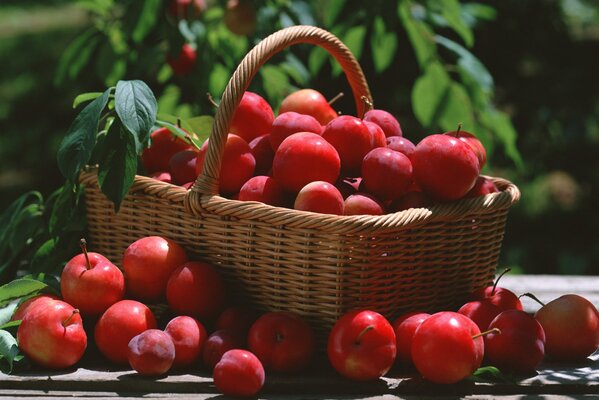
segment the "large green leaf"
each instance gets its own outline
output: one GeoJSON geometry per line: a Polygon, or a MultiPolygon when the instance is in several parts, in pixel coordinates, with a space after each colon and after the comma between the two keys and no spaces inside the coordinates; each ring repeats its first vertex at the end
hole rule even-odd
{"type": "Polygon", "coordinates": [[[85,211],[83,208],[84,194],[84,190],[81,186],[74,189],[67,181],[57,192],[57,196],[50,201],[50,198],[47,203],[51,206],[51,211],[48,226],[48,230],[51,235],[56,235],[62,232],[70,230],[83,231],[85,224],[85,211]]]}
{"type": "Polygon", "coordinates": [[[0,287],[0,307],[4,306],[16,299],[38,293],[43,289],[48,288],[46,284],[37,280],[29,279],[16,279],[0,287]]]}
{"type": "Polygon", "coordinates": [[[11,318],[19,304],[19,300],[14,300],[7,305],[1,308],[0,309],[0,329],[4,329],[6,324],[10,321],[11,318]]]}
{"type": "Polygon", "coordinates": [[[425,73],[417,79],[412,90],[412,99],[413,109],[416,117],[425,128],[430,130],[441,114],[445,100],[448,94],[451,83],[450,77],[440,63],[432,63],[425,71],[425,73]]]}
{"type": "Polygon", "coordinates": [[[446,131],[449,131],[457,129],[458,124],[462,124],[465,131],[474,129],[475,124],[472,104],[467,92],[463,86],[456,82],[452,82],[449,87],[447,94],[444,99],[438,121],[439,126],[446,131]]]}
{"type": "Polygon", "coordinates": [[[204,115],[184,120],[183,123],[184,126],[189,126],[194,135],[196,139],[202,142],[206,140],[210,136],[214,122],[214,118],[208,115],[204,115]]]}
{"type": "Polygon", "coordinates": [[[223,93],[226,86],[231,76],[231,72],[222,64],[215,64],[210,74],[209,85],[209,92],[214,96],[219,96],[223,93]]]}
{"type": "Polygon", "coordinates": [[[86,93],[83,93],[77,96],[76,97],[73,102],[73,107],[74,109],[78,107],[81,104],[95,99],[102,95],[102,92],[90,92],[86,93]]]}
{"type": "Polygon", "coordinates": [[[142,7],[139,11],[139,16],[133,29],[132,38],[136,43],[141,43],[143,40],[155,25],[161,10],[162,4],[163,4],[161,0],[145,0],[141,2],[133,2],[133,6],[142,7]]]}
{"type": "Polygon", "coordinates": [[[58,151],[58,165],[61,172],[66,178],[72,182],[76,182],[79,172],[83,166],[87,164],[91,157],[96,140],[96,136],[100,117],[108,101],[111,89],[107,89],[102,95],[94,100],[89,104],[78,114],[61,144],[58,151]]]}
{"type": "Polygon", "coordinates": [[[330,27],[336,22],[338,17],[343,9],[346,2],[345,0],[323,0],[316,3],[321,3],[320,9],[322,10],[322,17],[325,27],[330,27]]]}
{"type": "Polygon", "coordinates": [[[503,145],[505,152],[520,170],[525,166],[516,144],[517,138],[517,133],[508,115],[493,108],[489,107],[481,113],[481,122],[490,129],[503,145]]]}
{"type": "Polygon", "coordinates": [[[19,217],[21,210],[29,204],[42,204],[43,200],[42,195],[36,191],[31,191],[22,195],[0,214],[0,258],[4,256],[4,252],[9,248],[9,238],[13,230],[15,223],[19,217]]]}
{"type": "Polygon", "coordinates": [[[434,43],[434,34],[430,27],[423,21],[415,19],[412,14],[412,7],[415,7],[411,1],[405,0],[398,3],[398,14],[414,50],[418,63],[422,69],[423,68],[436,57],[436,47],[434,43]]]}
{"type": "MultiPolygon", "coordinates": [[[[360,59],[364,45],[366,33],[366,27],[362,26],[353,26],[346,31],[342,36],[342,40],[352,53],[356,59],[360,59]]],[[[338,75],[343,71],[339,63],[335,62],[333,65],[332,72],[334,76],[338,75]]]]}
{"type": "Polygon", "coordinates": [[[8,331],[4,330],[0,330],[0,359],[4,360],[8,363],[9,367],[8,373],[12,372],[13,366],[15,359],[19,353],[19,350],[16,339],[8,331]]]}
{"type": "Polygon", "coordinates": [[[468,25],[463,20],[461,12],[461,6],[458,0],[444,0],[442,4],[442,14],[448,24],[462,39],[467,46],[470,47],[474,44],[474,36],[472,31],[468,25]]]}
{"type": "Polygon", "coordinates": [[[264,88],[270,104],[280,104],[283,99],[288,93],[289,83],[289,79],[286,73],[282,69],[277,66],[271,65],[265,65],[260,70],[260,75],[265,83],[264,88]]]}
{"type": "Polygon", "coordinates": [[[35,235],[44,228],[43,209],[43,205],[33,203],[23,208],[18,214],[12,229],[8,238],[12,253],[16,254],[22,250],[27,244],[31,242],[35,235]]]}
{"type": "Polygon", "coordinates": [[[62,84],[66,78],[74,79],[88,61],[91,54],[99,42],[99,38],[95,29],[90,29],[76,37],[70,45],[66,49],[61,56],[54,79],[54,84],[58,86],[62,84]]]}
{"type": "Polygon", "coordinates": [[[393,61],[397,48],[397,37],[393,32],[387,31],[384,20],[381,16],[377,16],[374,20],[372,36],[371,37],[371,47],[374,66],[376,71],[380,73],[387,69],[393,61]]]}
{"type": "Polygon", "coordinates": [[[115,93],[115,105],[116,111],[124,127],[133,134],[132,138],[134,139],[137,153],[141,153],[148,139],[156,118],[157,107],[157,103],[153,93],[149,87],[142,81],[138,80],[133,80],[129,81],[118,81],[115,93]]]}
{"type": "Polygon", "coordinates": [[[329,55],[326,50],[320,47],[314,47],[310,52],[308,59],[308,66],[310,73],[314,76],[318,75],[318,74],[324,65],[329,55]]]}
{"type": "Polygon", "coordinates": [[[115,212],[118,212],[121,202],[128,192],[134,180],[137,169],[138,162],[136,148],[136,141],[132,133],[127,131],[117,120],[112,125],[106,137],[102,150],[100,154],[98,176],[98,183],[101,190],[114,204],[115,208],[115,212]]]}

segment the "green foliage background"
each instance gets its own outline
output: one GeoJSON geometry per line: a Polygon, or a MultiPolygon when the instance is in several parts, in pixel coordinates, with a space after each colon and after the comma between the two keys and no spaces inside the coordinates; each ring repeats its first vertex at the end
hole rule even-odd
{"type": "MultiPolygon", "coordinates": [[[[0,4],[0,180],[0,205],[3,209],[28,190],[39,190],[46,198],[63,183],[56,161],[57,148],[77,113],[71,106],[77,93],[102,91],[122,79],[142,79],[152,88],[158,100],[158,112],[187,118],[214,112],[205,95],[209,90],[217,99],[239,60],[257,41],[281,27],[299,23],[320,25],[338,35],[360,59],[374,95],[375,105],[397,115],[406,136],[417,143],[424,135],[452,129],[461,121],[465,129],[479,135],[492,154],[486,173],[505,177],[515,182],[523,192],[522,202],[510,212],[500,266],[509,266],[530,273],[599,274],[599,218],[593,208],[597,201],[599,133],[599,9],[592,0],[499,0],[475,2],[409,0],[364,2],[327,0],[314,1],[263,0],[254,2],[258,10],[258,28],[250,37],[236,37],[222,24],[223,2],[213,2],[200,21],[178,23],[165,12],[165,1],[62,0],[21,2],[8,0],[0,4]],[[174,76],[164,59],[176,54],[184,41],[195,43],[199,56],[194,71],[187,77],[174,76]]],[[[329,97],[348,89],[339,69],[320,50],[298,45],[263,67],[250,88],[266,96],[274,107],[294,87],[315,87],[329,97]]],[[[33,220],[32,229],[42,229],[48,204],[34,195],[28,201],[30,211],[21,217],[33,220]]],[[[344,113],[354,112],[349,95],[335,106],[344,113]]],[[[15,243],[14,259],[26,244],[15,243]]],[[[76,250],[76,245],[66,247],[65,253],[76,250]]],[[[73,232],[76,227],[64,227],[65,232],[73,232]]],[[[48,231],[43,240],[53,240],[48,231]]]]}

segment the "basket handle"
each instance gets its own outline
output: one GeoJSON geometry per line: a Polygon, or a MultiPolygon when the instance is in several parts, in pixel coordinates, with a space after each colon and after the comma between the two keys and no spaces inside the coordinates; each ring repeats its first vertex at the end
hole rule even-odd
{"type": "Polygon", "coordinates": [[[210,137],[210,144],[204,162],[203,170],[196,180],[189,194],[217,195],[219,191],[218,183],[224,148],[234,113],[250,83],[260,67],[275,54],[292,45],[303,43],[313,44],[322,47],[334,57],[343,69],[354,95],[358,116],[362,117],[366,106],[372,104],[371,94],[361,67],[349,49],[336,37],[328,31],[316,27],[299,25],[287,28],[270,35],[253,48],[243,59],[228,83],[216,112],[215,120],[210,137]]]}

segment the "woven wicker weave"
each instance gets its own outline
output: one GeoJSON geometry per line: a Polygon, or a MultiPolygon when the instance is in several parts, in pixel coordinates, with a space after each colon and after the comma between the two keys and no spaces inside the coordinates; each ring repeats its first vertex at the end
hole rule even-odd
{"type": "Polygon", "coordinates": [[[229,82],[218,109],[203,172],[190,191],[143,176],[137,177],[118,214],[113,213],[113,204],[98,191],[96,173],[92,168],[82,173],[81,181],[86,187],[87,213],[92,247],[118,264],[126,247],[136,239],[149,235],[162,235],[182,244],[192,256],[214,263],[228,281],[230,296],[261,310],[290,310],[304,316],[323,335],[343,313],[354,308],[368,308],[379,311],[390,318],[408,310],[435,310],[451,308],[463,301],[469,292],[490,282],[493,278],[503,237],[508,208],[519,199],[520,194],[516,186],[503,179],[492,178],[501,192],[424,209],[416,209],[380,216],[338,216],[312,213],[270,206],[260,203],[229,200],[218,196],[218,180],[225,140],[233,113],[256,72],[273,54],[295,43],[311,43],[325,48],[343,67],[354,94],[358,115],[364,113],[362,95],[370,100],[370,93],[360,67],[348,49],[330,33],[314,27],[298,26],[280,31],[266,38],[245,57],[229,82]]]}

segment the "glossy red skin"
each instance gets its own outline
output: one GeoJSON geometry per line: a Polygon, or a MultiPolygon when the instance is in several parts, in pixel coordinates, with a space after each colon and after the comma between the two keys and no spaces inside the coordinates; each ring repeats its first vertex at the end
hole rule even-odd
{"type": "Polygon", "coordinates": [[[486,163],[487,157],[485,148],[477,137],[471,133],[464,131],[458,131],[460,132],[455,131],[444,133],[450,136],[456,137],[460,140],[465,143],[473,150],[477,157],[479,161],[480,169],[482,169],[486,163]]]}
{"type": "MultiPolygon", "coordinates": [[[[222,159],[219,180],[219,189],[221,194],[228,194],[237,193],[246,181],[250,179],[254,174],[256,165],[256,161],[247,142],[239,136],[233,134],[229,134],[225,146],[224,153],[222,159]]],[[[196,172],[198,176],[202,172],[204,161],[209,145],[209,140],[206,140],[201,147],[196,164],[196,172]]]]}
{"type": "Polygon", "coordinates": [[[220,314],[215,323],[215,330],[226,330],[236,332],[246,338],[249,330],[258,317],[255,312],[242,306],[233,306],[227,308],[220,314]]]}
{"type": "Polygon", "coordinates": [[[416,146],[409,140],[403,137],[399,136],[391,136],[386,138],[386,146],[391,149],[400,152],[404,154],[409,158],[411,157],[415,150],[416,146]]]}
{"type": "Polygon", "coordinates": [[[479,163],[476,155],[468,145],[452,136],[441,134],[434,134],[426,137],[420,141],[411,157],[414,170],[414,178],[416,182],[423,191],[432,197],[442,201],[450,201],[460,199],[472,189],[480,172],[479,163]]]}
{"type": "Polygon", "coordinates": [[[171,0],[169,4],[169,11],[172,16],[178,19],[188,19],[188,17],[195,19],[199,18],[207,6],[205,0],[171,0]]]}
{"type": "Polygon", "coordinates": [[[194,150],[184,150],[176,153],[172,156],[169,162],[169,169],[173,183],[177,185],[181,185],[188,182],[193,181],[197,178],[196,171],[197,156],[198,152],[194,150]]]}
{"type": "Polygon", "coordinates": [[[413,363],[411,353],[411,347],[414,334],[416,330],[424,320],[431,316],[431,314],[420,312],[411,312],[401,316],[394,320],[392,324],[396,337],[396,363],[405,367],[413,366],[413,363]]]}
{"type": "Polygon", "coordinates": [[[226,352],[215,367],[213,375],[214,384],[221,393],[228,396],[241,397],[250,397],[254,396],[262,389],[265,379],[265,371],[260,361],[255,355],[248,351],[239,349],[234,349],[226,352]]]}
{"type": "Polygon", "coordinates": [[[61,275],[61,291],[64,301],[79,309],[82,314],[93,316],[100,315],[113,304],[123,299],[125,292],[125,280],[122,271],[105,257],[97,253],[89,252],[88,255],[91,268],[89,270],[84,254],[79,254],[73,257],[65,266],[61,275]]]}
{"type": "Polygon", "coordinates": [[[502,311],[510,310],[514,309],[519,310],[523,310],[522,304],[518,297],[514,293],[507,289],[499,287],[496,287],[494,292],[493,290],[493,286],[490,286],[478,289],[470,295],[470,300],[485,300],[489,301],[496,306],[502,311]]]}
{"type": "Polygon", "coordinates": [[[363,122],[369,130],[370,134],[371,146],[372,148],[383,147],[387,147],[387,140],[383,130],[380,126],[372,122],[363,120],[363,122]]]}
{"type": "Polygon", "coordinates": [[[534,372],[544,358],[544,351],[545,335],[542,326],[531,316],[524,311],[516,310],[509,310],[501,313],[490,323],[489,329],[497,328],[502,332],[499,334],[491,333],[485,336],[485,356],[489,363],[498,368],[503,372],[524,373],[534,372]]]}
{"type": "Polygon", "coordinates": [[[381,315],[375,312],[366,310],[351,311],[344,315],[336,322],[329,335],[327,347],[328,358],[335,370],[345,377],[356,380],[364,381],[376,379],[386,374],[394,363],[396,355],[396,340],[393,328],[389,322],[381,315]],[[364,333],[369,326],[373,328],[364,333]]]}
{"type": "Polygon", "coordinates": [[[249,35],[255,30],[256,22],[256,12],[251,0],[228,0],[225,11],[224,22],[227,28],[236,35],[243,36],[249,35]]]}
{"type": "Polygon", "coordinates": [[[345,200],[343,210],[344,215],[381,215],[385,213],[385,209],[382,203],[373,196],[365,193],[358,193],[348,196],[345,200]]]}
{"type": "Polygon", "coordinates": [[[275,206],[284,206],[286,203],[286,196],[282,186],[273,178],[266,176],[256,176],[247,181],[241,188],[239,194],[239,201],[256,201],[275,206]]]}
{"type": "Polygon", "coordinates": [[[355,177],[361,175],[362,161],[368,152],[375,148],[370,131],[363,121],[353,116],[343,115],[334,119],[327,124],[321,136],[336,149],[341,161],[341,173],[345,176],[355,177]]]}
{"type": "Polygon", "coordinates": [[[364,158],[362,165],[362,180],[360,188],[372,194],[384,201],[397,199],[406,193],[412,181],[413,168],[409,158],[403,154],[387,148],[376,148],[368,153],[364,158]]]}
{"type": "Polygon", "coordinates": [[[56,296],[48,294],[42,294],[28,299],[18,306],[11,318],[11,321],[22,320],[28,312],[36,307],[45,303],[50,300],[60,300],[60,298],[56,296]]]}
{"type": "Polygon", "coordinates": [[[266,134],[255,138],[250,142],[248,143],[251,150],[251,152],[255,159],[256,163],[254,174],[257,175],[268,175],[268,174],[272,167],[272,163],[274,158],[274,151],[271,146],[271,134],[266,134]]]}
{"type": "Polygon", "coordinates": [[[286,312],[269,312],[259,317],[250,328],[248,335],[248,349],[255,354],[267,370],[279,372],[286,372],[297,371],[305,368],[311,360],[315,349],[315,339],[313,331],[309,324],[302,318],[294,313],[286,312]]]}
{"type": "Polygon", "coordinates": [[[87,344],[87,337],[82,324],[82,319],[78,313],[73,314],[74,307],[60,300],[47,300],[42,304],[38,303],[37,307],[30,307],[24,317],[17,331],[17,338],[20,350],[37,364],[45,368],[60,369],[67,368],[77,363],[84,354],[87,344]],[[62,324],[68,320],[66,327],[62,324]]]}
{"type": "Polygon", "coordinates": [[[148,174],[149,174],[159,171],[167,171],[169,168],[169,162],[171,157],[177,152],[185,150],[191,150],[193,147],[181,139],[175,136],[166,128],[160,128],[151,133],[151,145],[143,151],[141,157],[143,166],[148,174]]]}
{"type": "Polygon", "coordinates": [[[324,96],[319,92],[313,89],[302,89],[288,95],[282,102],[279,111],[280,114],[292,111],[302,114],[309,115],[315,118],[321,125],[325,125],[338,116],[337,112],[333,109],[324,96]]]}
{"type": "Polygon", "coordinates": [[[494,318],[502,312],[502,310],[488,300],[479,300],[465,303],[457,312],[466,316],[476,323],[482,333],[488,329],[490,324],[494,318]]]}
{"type": "Polygon", "coordinates": [[[173,183],[172,178],[170,172],[162,171],[159,171],[149,174],[149,177],[166,183],[173,183]]]}
{"type": "Polygon", "coordinates": [[[186,315],[201,319],[215,317],[223,310],[225,299],[225,289],[224,284],[218,272],[210,265],[206,263],[197,261],[191,261],[182,265],[175,269],[168,280],[166,293],[169,306],[177,315],[186,315]]]}
{"type": "Polygon", "coordinates": [[[190,44],[184,43],[179,53],[176,58],[170,57],[172,56],[167,56],[167,62],[172,69],[174,74],[180,76],[184,76],[189,74],[192,72],[197,60],[197,53],[193,46],[190,45],[190,44]]]}
{"type": "Polygon", "coordinates": [[[393,115],[386,111],[378,109],[374,109],[365,113],[363,120],[372,122],[380,126],[384,132],[386,137],[398,136],[402,136],[402,131],[399,123],[393,115]]]}
{"type": "Polygon", "coordinates": [[[273,176],[283,187],[287,191],[296,193],[309,183],[315,181],[322,181],[333,183],[339,178],[341,161],[338,154],[334,147],[318,134],[307,132],[300,132],[290,136],[283,141],[277,150],[273,162],[273,176]]]}
{"type": "Polygon", "coordinates": [[[471,198],[486,195],[492,193],[499,192],[499,191],[495,184],[489,179],[479,176],[476,181],[474,186],[464,197],[471,198]]]}
{"type": "Polygon", "coordinates": [[[599,312],[591,302],[580,296],[573,294],[566,294],[548,303],[539,309],[535,315],[536,320],[542,325],[546,336],[545,350],[547,355],[553,359],[561,361],[580,361],[592,354],[599,348],[599,312]]]}
{"type": "Polygon", "coordinates": [[[294,203],[294,209],[305,211],[328,214],[343,215],[344,209],[344,200],[340,192],[333,184],[322,181],[314,181],[303,187],[299,192],[294,203]]]}
{"type": "Polygon", "coordinates": [[[96,324],[94,332],[94,339],[97,346],[104,356],[114,363],[125,364],[128,362],[128,345],[130,340],[135,336],[147,330],[156,328],[156,320],[150,309],[142,303],[132,300],[122,300],[109,307],[106,311],[100,318],[96,324]]]}
{"type": "Polygon", "coordinates": [[[243,96],[241,101],[234,114],[229,130],[229,132],[237,135],[249,143],[252,139],[265,134],[270,134],[274,120],[274,114],[271,107],[264,98],[257,94],[252,92],[246,91],[243,96]]]}
{"type": "Polygon", "coordinates": [[[246,347],[246,341],[245,336],[243,336],[237,332],[225,330],[218,330],[210,334],[204,345],[202,353],[202,358],[205,366],[212,370],[226,352],[233,349],[244,348],[246,347]]]}
{"type": "Polygon", "coordinates": [[[344,199],[351,195],[356,193],[359,191],[359,187],[362,180],[360,176],[356,178],[349,178],[339,179],[335,184],[335,185],[342,195],[344,199]]]}
{"type": "Polygon", "coordinates": [[[449,384],[458,382],[470,376],[481,364],[483,358],[484,346],[482,336],[474,339],[472,337],[480,333],[477,325],[464,315],[453,312],[439,312],[426,319],[416,330],[413,337],[411,351],[413,361],[416,368],[424,378],[435,383],[449,384]]]}
{"type": "Polygon", "coordinates": [[[128,344],[128,361],[131,367],[141,375],[150,376],[158,376],[167,373],[171,368],[175,359],[175,346],[170,335],[158,329],[149,329],[133,337],[128,344]]]}
{"type": "Polygon", "coordinates": [[[271,148],[275,151],[280,145],[284,139],[295,133],[302,132],[312,132],[320,135],[322,132],[322,126],[315,118],[310,115],[301,114],[291,111],[290,112],[280,113],[274,120],[270,137],[271,148]]]}
{"type": "Polygon", "coordinates": [[[173,367],[185,367],[195,364],[202,354],[203,347],[208,335],[206,330],[202,324],[197,320],[191,317],[185,316],[177,316],[168,323],[164,330],[171,338],[173,342],[175,350],[175,357],[173,363],[173,367]]]}
{"type": "Polygon", "coordinates": [[[169,239],[158,236],[148,236],[133,242],[125,251],[122,264],[125,277],[127,294],[132,298],[146,302],[158,302],[164,299],[166,288],[166,283],[173,271],[188,260],[185,250],[179,245],[169,239]]]}
{"type": "Polygon", "coordinates": [[[419,191],[409,191],[391,203],[390,208],[391,212],[396,212],[406,210],[412,208],[426,208],[432,206],[435,202],[427,195],[419,191]]]}

